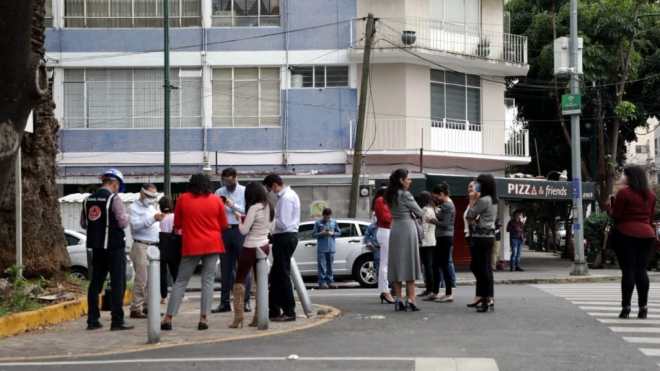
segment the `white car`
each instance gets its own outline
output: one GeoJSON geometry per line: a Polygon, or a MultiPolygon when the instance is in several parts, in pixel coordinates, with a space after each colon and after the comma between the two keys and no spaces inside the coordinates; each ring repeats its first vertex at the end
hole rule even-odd
{"type": "MultiPolygon", "coordinates": [[[[373,253],[364,245],[363,236],[370,222],[351,219],[338,219],[337,223],[341,231],[341,236],[336,238],[336,252],[333,267],[333,273],[335,277],[351,277],[363,287],[377,287],[377,274],[375,270],[373,253]]],[[[315,221],[300,223],[298,235],[298,245],[293,255],[303,277],[318,276],[316,240],[312,235],[315,221]]]]}
{"type": "MultiPolygon", "coordinates": [[[[64,233],[67,244],[67,248],[71,262],[70,271],[72,275],[81,279],[89,279],[89,273],[87,261],[86,240],[86,235],[76,231],[65,229],[64,233]]],[[[133,265],[131,260],[127,253],[126,258],[127,258],[126,277],[127,281],[132,281],[134,274],[133,265]]]]}

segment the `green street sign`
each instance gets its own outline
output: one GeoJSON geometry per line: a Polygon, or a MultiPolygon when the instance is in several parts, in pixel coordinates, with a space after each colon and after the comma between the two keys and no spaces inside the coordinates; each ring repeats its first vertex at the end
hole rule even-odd
{"type": "Polygon", "coordinates": [[[562,96],[561,103],[562,115],[572,115],[581,113],[581,95],[573,94],[566,94],[562,96]]]}

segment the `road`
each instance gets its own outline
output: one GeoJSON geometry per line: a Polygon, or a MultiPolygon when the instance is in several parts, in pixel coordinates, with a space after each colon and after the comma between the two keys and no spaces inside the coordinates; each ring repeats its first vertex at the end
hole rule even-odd
{"type": "MultiPolygon", "coordinates": [[[[109,371],[142,370],[343,370],[438,370],[437,365],[452,362],[443,358],[461,358],[460,362],[475,362],[466,369],[481,370],[518,370],[551,371],[562,370],[659,370],[660,354],[660,320],[653,319],[660,316],[660,301],[652,302],[649,321],[630,320],[624,323],[614,322],[619,300],[617,285],[613,283],[527,286],[504,285],[496,287],[496,312],[480,314],[465,307],[473,295],[474,287],[459,287],[455,304],[421,303],[422,312],[413,313],[394,312],[392,305],[381,305],[373,290],[347,289],[313,291],[313,302],[336,306],[344,312],[340,318],[319,327],[283,335],[240,341],[187,346],[105,357],[101,359],[74,360],[70,363],[47,362],[20,366],[0,364],[0,370],[82,370],[109,371]]],[[[660,285],[653,284],[652,299],[660,297],[660,285]]]]}

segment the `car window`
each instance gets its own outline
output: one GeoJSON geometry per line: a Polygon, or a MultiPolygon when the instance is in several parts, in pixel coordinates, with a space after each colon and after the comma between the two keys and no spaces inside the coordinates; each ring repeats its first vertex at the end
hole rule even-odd
{"type": "Polygon", "coordinates": [[[65,234],[65,238],[67,242],[67,246],[71,246],[79,244],[79,239],[71,235],[67,234],[65,234]]]}
{"type": "Polygon", "coordinates": [[[358,224],[362,236],[366,235],[367,230],[368,226],[369,225],[363,224],[358,224]]]}
{"type": "Polygon", "coordinates": [[[359,236],[357,230],[357,229],[354,223],[338,223],[338,225],[341,231],[341,237],[354,237],[359,236]]]}
{"type": "Polygon", "coordinates": [[[308,224],[304,224],[299,226],[298,239],[301,240],[309,240],[314,239],[312,235],[314,226],[314,223],[310,223],[308,224]]]}

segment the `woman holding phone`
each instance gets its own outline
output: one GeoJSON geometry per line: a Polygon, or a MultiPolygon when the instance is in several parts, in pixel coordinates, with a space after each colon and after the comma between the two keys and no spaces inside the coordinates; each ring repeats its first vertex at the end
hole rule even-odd
{"type": "Polygon", "coordinates": [[[497,206],[496,187],[494,177],[488,174],[481,174],[477,178],[472,191],[469,195],[469,204],[466,217],[470,227],[471,258],[471,268],[476,280],[476,296],[481,299],[475,306],[478,312],[486,312],[494,309],[494,284],[492,266],[492,251],[495,241],[495,224],[497,216],[497,206]]]}

